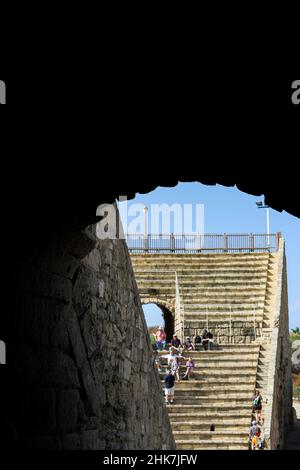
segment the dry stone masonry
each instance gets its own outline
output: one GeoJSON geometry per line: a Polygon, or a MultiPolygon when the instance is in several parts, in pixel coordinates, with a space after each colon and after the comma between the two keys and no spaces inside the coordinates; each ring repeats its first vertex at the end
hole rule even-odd
{"type": "Polygon", "coordinates": [[[8,339],[11,353],[9,366],[15,372],[9,387],[16,392],[10,401],[14,404],[14,412],[7,410],[6,423],[6,438],[13,447],[31,449],[173,449],[175,445],[159,382],[159,377],[154,365],[146,326],[126,244],[121,240],[97,241],[94,225],[81,232],[77,230],[52,237],[47,246],[37,248],[30,258],[24,259],[15,266],[12,282],[11,329],[15,334],[8,339]]]}

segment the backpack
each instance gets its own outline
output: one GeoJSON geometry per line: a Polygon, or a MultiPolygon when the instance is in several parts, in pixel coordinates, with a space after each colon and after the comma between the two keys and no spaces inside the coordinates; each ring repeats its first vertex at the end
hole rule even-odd
{"type": "Polygon", "coordinates": [[[259,405],[260,399],[260,397],[256,397],[253,401],[253,406],[255,406],[259,405]]]}
{"type": "Polygon", "coordinates": [[[200,336],[196,336],[194,340],[195,343],[201,343],[201,337],[200,336]]]}

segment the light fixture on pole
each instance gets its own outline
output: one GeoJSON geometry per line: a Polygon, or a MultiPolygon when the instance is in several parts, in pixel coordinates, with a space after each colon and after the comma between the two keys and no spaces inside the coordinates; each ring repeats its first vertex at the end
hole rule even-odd
{"type": "Polygon", "coordinates": [[[259,201],[255,203],[257,204],[258,209],[267,209],[267,247],[270,248],[270,207],[262,202],[263,201],[259,201]]]}
{"type": "Polygon", "coordinates": [[[145,230],[144,235],[145,247],[146,251],[148,247],[148,207],[145,206],[144,208],[145,218],[145,230]]]}

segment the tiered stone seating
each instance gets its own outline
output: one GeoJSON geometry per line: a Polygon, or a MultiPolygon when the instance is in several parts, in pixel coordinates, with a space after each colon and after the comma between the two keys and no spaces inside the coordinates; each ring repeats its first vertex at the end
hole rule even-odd
{"type": "MultiPolygon", "coordinates": [[[[251,400],[255,386],[260,345],[253,343],[248,345],[239,346],[225,345],[221,349],[209,351],[201,351],[191,353],[196,365],[194,376],[191,380],[177,382],[175,386],[175,399],[173,405],[168,405],[169,415],[178,449],[248,449],[248,435],[251,419],[251,400]],[[215,430],[211,431],[212,424],[215,430]]],[[[162,365],[161,379],[163,384],[163,380],[167,366],[166,359],[161,359],[162,365]]],[[[181,370],[181,374],[185,372],[184,361],[181,370]]],[[[184,357],[189,357],[189,353],[184,353],[184,357]]]]}
{"type": "MultiPolygon", "coordinates": [[[[131,254],[132,261],[141,298],[142,303],[154,302],[169,306],[171,311],[175,315],[175,301],[176,297],[175,272],[177,273],[181,305],[184,305],[184,335],[192,337],[196,334],[200,334],[207,325],[207,313],[209,330],[213,332],[216,345],[212,351],[191,352],[197,366],[193,380],[176,384],[175,402],[168,409],[178,449],[248,449],[248,433],[252,417],[252,406],[251,399],[255,388],[259,388],[263,396],[266,390],[269,359],[270,330],[272,326],[276,285],[277,265],[277,253],[260,253],[176,254],[143,254],[131,254]],[[229,323],[231,310],[231,330],[229,323]],[[210,430],[213,424],[215,431],[210,430]]],[[[162,382],[167,364],[161,374],[162,382]]],[[[185,352],[185,357],[191,355],[185,352]]]]}

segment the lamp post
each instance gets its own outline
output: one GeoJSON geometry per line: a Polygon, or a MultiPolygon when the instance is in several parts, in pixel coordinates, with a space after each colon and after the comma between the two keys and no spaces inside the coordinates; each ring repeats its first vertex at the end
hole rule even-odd
{"type": "Polygon", "coordinates": [[[144,208],[145,220],[145,230],[144,235],[145,243],[145,250],[149,249],[148,248],[148,207],[145,206],[144,208]]]}
{"type": "Polygon", "coordinates": [[[263,201],[259,201],[255,203],[257,204],[258,209],[267,209],[267,247],[270,248],[270,207],[262,202],[263,201]]]}

